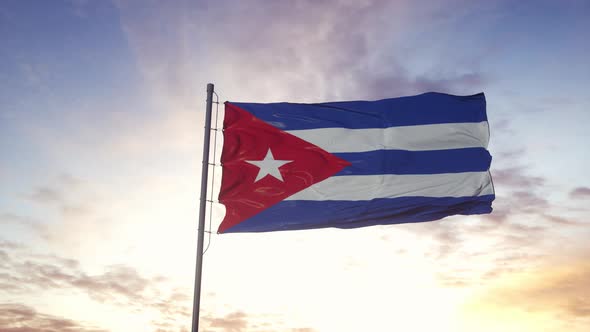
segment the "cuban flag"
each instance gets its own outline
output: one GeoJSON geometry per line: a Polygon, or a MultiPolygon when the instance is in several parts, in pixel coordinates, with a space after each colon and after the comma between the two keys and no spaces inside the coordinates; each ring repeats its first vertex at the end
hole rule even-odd
{"type": "Polygon", "coordinates": [[[457,96],[439,93],[426,93],[421,95],[372,101],[357,101],[308,104],[286,103],[245,103],[225,102],[224,141],[221,160],[223,172],[219,200],[226,207],[226,214],[219,228],[218,233],[241,232],[259,232],[308,229],[329,227],[352,228],[376,225],[431,221],[458,214],[465,215],[490,213],[495,195],[490,172],[491,156],[487,149],[489,136],[484,93],[468,96],[457,96]]]}

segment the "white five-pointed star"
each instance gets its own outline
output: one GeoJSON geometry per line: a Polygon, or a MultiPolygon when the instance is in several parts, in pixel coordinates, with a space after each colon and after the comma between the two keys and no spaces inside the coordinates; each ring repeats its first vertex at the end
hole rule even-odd
{"type": "Polygon", "coordinates": [[[270,148],[269,148],[266,155],[263,160],[255,161],[250,161],[246,160],[246,162],[259,167],[259,171],[257,176],[254,182],[256,182],[268,175],[270,175],[283,182],[284,182],[283,178],[279,170],[279,168],[285,164],[292,162],[292,160],[275,160],[275,159],[270,148]]]}

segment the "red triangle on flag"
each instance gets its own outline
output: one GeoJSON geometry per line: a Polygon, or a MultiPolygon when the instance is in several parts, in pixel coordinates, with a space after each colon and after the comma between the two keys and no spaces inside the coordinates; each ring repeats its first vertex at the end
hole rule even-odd
{"type": "Polygon", "coordinates": [[[241,108],[230,103],[225,103],[224,142],[221,159],[223,171],[219,200],[226,208],[226,214],[217,232],[221,233],[298,192],[335,174],[351,164],[347,161],[343,160],[308,142],[268,124],[241,108]]]}

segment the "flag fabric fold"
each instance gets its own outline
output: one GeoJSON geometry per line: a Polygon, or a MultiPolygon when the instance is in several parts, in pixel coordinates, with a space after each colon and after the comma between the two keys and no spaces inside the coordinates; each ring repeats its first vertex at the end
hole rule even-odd
{"type": "Polygon", "coordinates": [[[490,213],[495,196],[490,172],[491,156],[487,150],[489,135],[484,93],[468,96],[459,96],[437,93],[426,93],[421,95],[372,101],[361,101],[306,104],[284,103],[225,103],[224,142],[221,160],[223,169],[219,201],[226,206],[226,214],[217,232],[259,232],[330,227],[347,228],[400,223],[430,221],[458,214],[468,215],[490,213]]]}

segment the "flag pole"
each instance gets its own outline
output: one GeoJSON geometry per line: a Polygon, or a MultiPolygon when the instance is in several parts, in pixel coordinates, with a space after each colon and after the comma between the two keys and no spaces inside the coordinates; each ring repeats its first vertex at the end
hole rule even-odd
{"type": "Polygon", "coordinates": [[[200,302],[202,269],[204,233],[206,210],[208,177],[210,140],[212,107],[214,88],[214,84],[208,82],[207,87],[206,114],[205,119],[204,141],[203,150],[202,173],[201,184],[200,203],[198,227],[198,235],[196,259],[195,279],[193,304],[192,323],[191,332],[199,332],[199,324],[200,302]]]}

